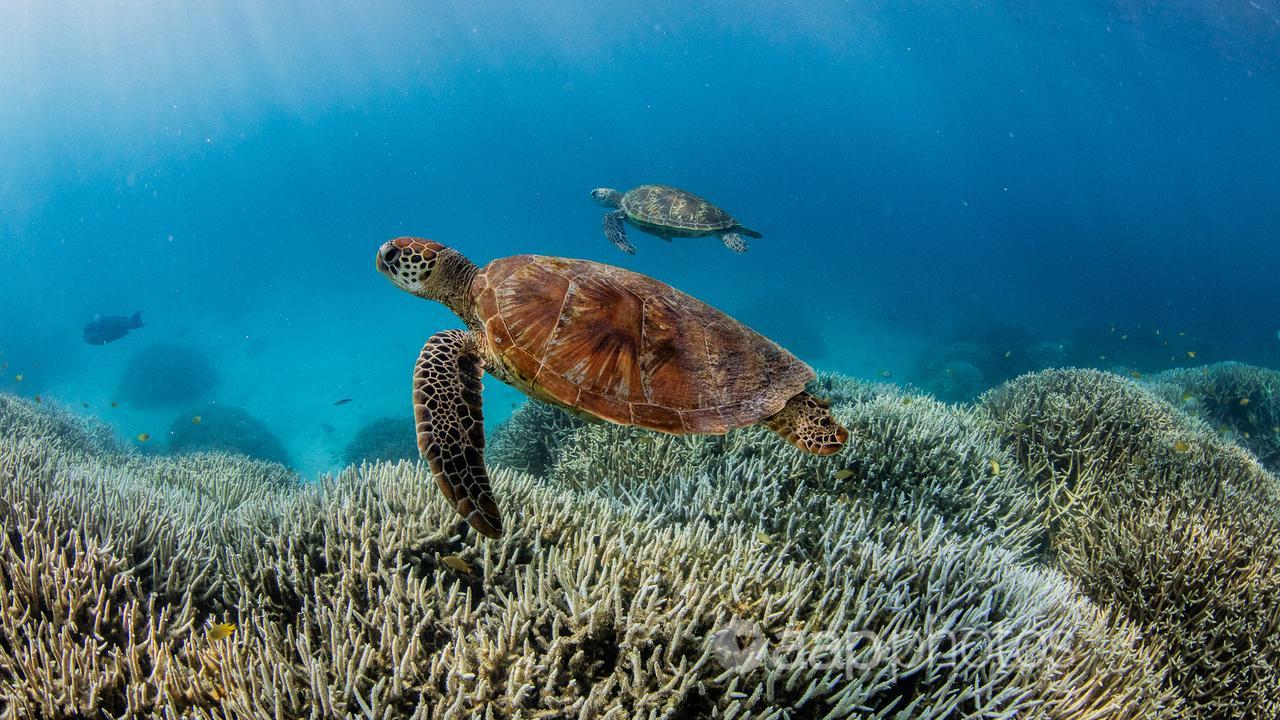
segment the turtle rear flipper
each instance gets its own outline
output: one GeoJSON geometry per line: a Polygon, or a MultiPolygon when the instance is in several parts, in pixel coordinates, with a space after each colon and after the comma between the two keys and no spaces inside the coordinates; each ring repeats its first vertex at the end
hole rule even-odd
{"type": "Polygon", "coordinates": [[[781,411],[760,423],[799,449],[818,455],[828,455],[836,453],[843,447],[849,432],[836,421],[829,408],[829,403],[806,392],[801,392],[790,399],[781,411]]]}
{"type": "Polygon", "coordinates": [[[445,497],[476,531],[488,537],[497,538],[503,533],[500,512],[492,493],[483,457],[485,439],[481,403],[483,361],[474,337],[462,330],[448,330],[433,335],[422,348],[414,375],[413,399],[418,445],[445,497]]]}
{"type": "Polygon", "coordinates": [[[748,248],[746,243],[737,232],[725,232],[720,235],[721,240],[725,246],[739,253],[746,252],[748,248]]]}
{"type": "Polygon", "coordinates": [[[753,238],[763,238],[762,234],[758,232],[740,225],[733,227],[733,231],[741,235],[753,238]]]}
{"type": "Polygon", "coordinates": [[[624,222],[626,215],[622,210],[605,214],[603,222],[604,233],[609,240],[622,251],[628,254],[635,254],[636,248],[627,240],[624,222]]]}

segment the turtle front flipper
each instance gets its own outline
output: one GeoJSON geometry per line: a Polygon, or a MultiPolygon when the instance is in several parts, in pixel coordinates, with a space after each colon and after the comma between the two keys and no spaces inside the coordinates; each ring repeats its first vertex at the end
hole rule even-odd
{"type": "Polygon", "coordinates": [[[746,243],[737,232],[726,232],[719,235],[725,246],[739,253],[746,252],[748,248],[746,243]]]}
{"type": "Polygon", "coordinates": [[[496,539],[503,532],[500,511],[492,494],[483,456],[485,438],[481,402],[483,360],[474,336],[460,330],[447,330],[433,335],[422,348],[414,373],[413,400],[418,444],[421,455],[426,459],[441,490],[453,507],[480,534],[496,539]]]}
{"type": "Polygon", "coordinates": [[[801,392],[789,400],[781,411],[760,423],[799,449],[818,455],[829,455],[838,452],[844,445],[848,437],[848,431],[836,421],[829,408],[829,403],[806,392],[801,392]]]}
{"type": "Polygon", "coordinates": [[[627,254],[635,254],[636,249],[627,238],[624,224],[625,212],[620,210],[608,213],[604,217],[603,225],[605,235],[614,245],[627,254]]]}

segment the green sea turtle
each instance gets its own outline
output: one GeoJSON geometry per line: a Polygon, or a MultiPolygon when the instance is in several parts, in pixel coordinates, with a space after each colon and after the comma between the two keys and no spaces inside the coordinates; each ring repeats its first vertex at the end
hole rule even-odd
{"type": "Polygon", "coordinates": [[[620,249],[629,254],[634,254],[637,249],[627,240],[624,221],[629,222],[641,230],[667,240],[676,237],[701,237],[715,235],[727,246],[737,252],[746,252],[747,246],[741,235],[759,239],[762,235],[741,225],[728,213],[704,199],[684,190],[664,185],[643,185],[623,193],[607,188],[599,188],[592,191],[591,196],[598,204],[614,210],[604,216],[604,231],[607,238],[620,249]]]}
{"type": "Polygon", "coordinates": [[[469,331],[447,330],[432,335],[423,348],[414,371],[413,400],[419,448],[444,495],[473,528],[490,538],[501,535],[502,523],[483,461],[484,432],[481,408],[481,377],[485,371],[534,398],[562,407],[588,420],[602,420],[675,434],[722,434],[745,425],[762,424],[805,452],[826,455],[839,451],[848,433],[833,417],[826,402],[804,391],[815,372],[789,352],[714,308],[652,278],[617,267],[588,261],[533,255],[500,258],[480,269],[457,251],[430,240],[404,237],[385,242],[377,252],[375,267],[400,288],[416,296],[441,302],[462,319],[469,331]]]}

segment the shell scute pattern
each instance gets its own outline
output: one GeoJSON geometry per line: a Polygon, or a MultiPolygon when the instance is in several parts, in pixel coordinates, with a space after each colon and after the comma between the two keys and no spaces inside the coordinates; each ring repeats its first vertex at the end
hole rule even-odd
{"type": "Polygon", "coordinates": [[[627,192],[622,199],[622,208],[633,221],[657,227],[667,227],[692,231],[713,231],[730,229],[737,224],[736,220],[722,209],[691,193],[674,187],[655,185],[644,185],[627,192]]]}
{"type": "Polygon", "coordinates": [[[778,411],[814,377],[811,369],[784,349],[708,305],[648,277],[619,268],[586,261],[527,255],[496,260],[480,274],[477,307],[486,328],[496,328],[489,338],[489,351],[504,368],[489,368],[525,388],[537,398],[588,412],[606,420],[670,432],[720,433],[755,422],[778,411]]]}

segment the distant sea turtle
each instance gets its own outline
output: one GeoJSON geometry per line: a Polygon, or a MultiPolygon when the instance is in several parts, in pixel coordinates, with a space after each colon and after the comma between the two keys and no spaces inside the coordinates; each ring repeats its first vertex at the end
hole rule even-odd
{"type": "Polygon", "coordinates": [[[485,371],[534,398],[562,407],[590,421],[603,420],[675,434],[720,434],[746,425],[761,424],[802,450],[824,456],[840,450],[848,432],[834,420],[826,402],[804,391],[815,372],[786,350],[719,311],[652,278],[620,268],[588,261],[533,255],[502,257],[481,269],[455,250],[429,240],[401,237],[380,246],[375,266],[398,287],[416,296],[443,303],[462,319],[470,331],[448,330],[432,335],[421,351],[414,373],[413,398],[419,447],[444,495],[478,533],[497,538],[503,529],[499,509],[493,497],[483,459],[484,432],[481,408],[481,377],[485,371]]]}
{"type": "Polygon", "coordinates": [[[746,252],[747,246],[741,235],[759,239],[762,235],[741,225],[731,215],[702,198],[684,190],[662,185],[643,185],[623,193],[613,189],[601,188],[592,191],[591,196],[598,204],[615,210],[604,216],[604,231],[607,238],[620,249],[629,254],[634,254],[637,249],[627,240],[624,221],[628,221],[641,230],[667,240],[676,237],[691,237],[718,236],[727,247],[738,252],[746,252]]]}

